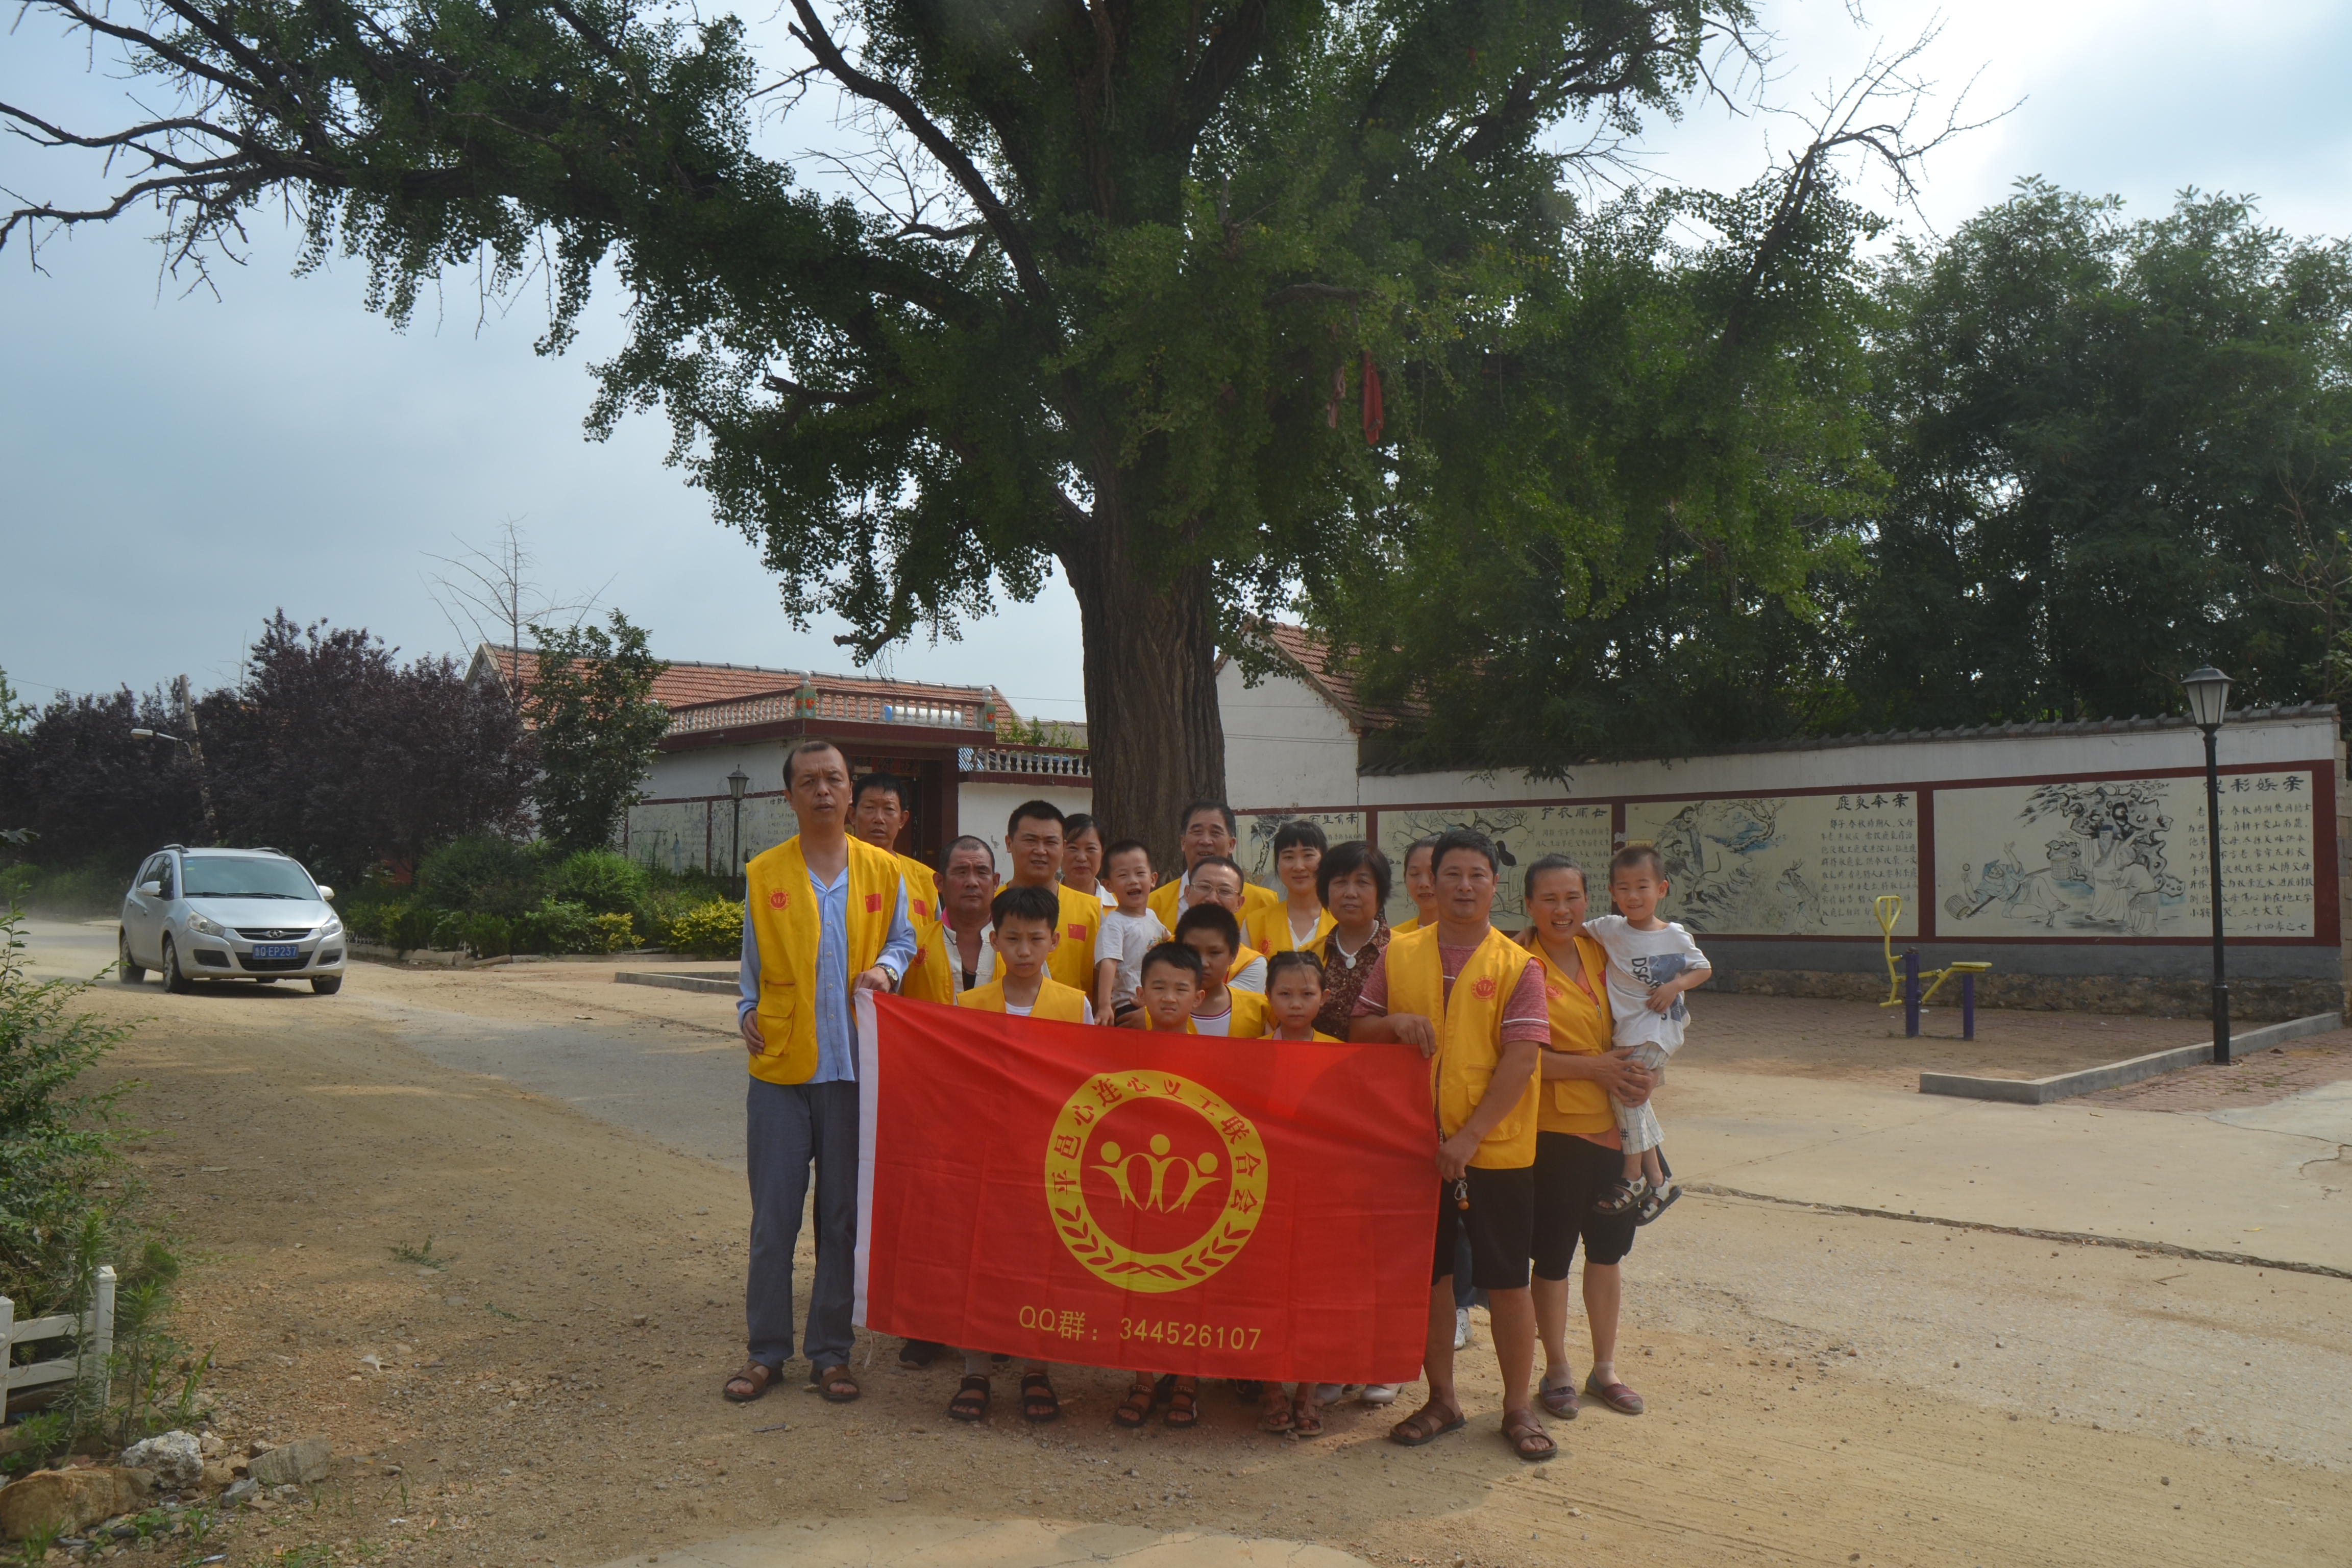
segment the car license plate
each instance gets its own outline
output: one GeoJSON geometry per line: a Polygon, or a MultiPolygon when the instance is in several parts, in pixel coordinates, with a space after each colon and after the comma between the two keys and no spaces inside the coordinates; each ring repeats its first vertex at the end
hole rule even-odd
{"type": "Polygon", "coordinates": [[[298,945],[289,944],[255,944],[250,956],[263,960],[293,960],[300,956],[298,945]]]}

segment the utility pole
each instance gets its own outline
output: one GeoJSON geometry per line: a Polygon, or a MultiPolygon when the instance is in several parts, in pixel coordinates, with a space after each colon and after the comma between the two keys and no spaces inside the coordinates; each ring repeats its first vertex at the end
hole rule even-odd
{"type": "Polygon", "coordinates": [[[200,798],[208,838],[216,845],[219,840],[215,812],[200,741],[197,712],[192,698],[189,678],[183,674],[174,679],[173,694],[183,714],[187,733],[185,743],[198,775],[200,798]]]}

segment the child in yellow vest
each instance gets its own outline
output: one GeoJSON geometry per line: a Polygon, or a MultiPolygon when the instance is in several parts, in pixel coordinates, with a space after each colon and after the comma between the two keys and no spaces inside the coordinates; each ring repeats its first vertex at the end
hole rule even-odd
{"type": "MultiPolygon", "coordinates": [[[[1266,998],[1271,1025],[1266,1038],[1298,1042],[1345,1043],[1312,1027],[1324,1001],[1323,964],[1312,952],[1292,950],[1275,953],[1268,961],[1266,998]]],[[[1345,1394],[1344,1384],[1300,1382],[1293,1392],[1278,1382],[1265,1384],[1261,1397],[1260,1430],[1274,1434],[1288,1433],[1304,1438],[1323,1434],[1322,1407],[1345,1394]]]]}
{"type": "Polygon", "coordinates": [[[957,995],[956,1006],[1056,1021],[1092,1024],[1095,1016],[1086,993],[1055,980],[1045,971],[1059,937],[1060,900],[1052,888],[1033,886],[1004,888],[992,904],[992,942],[998,959],[996,979],[957,995]]]}
{"type": "MultiPolygon", "coordinates": [[[[1157,1032],[1199,1034],[1192,1014],[1205,967],[1202,956],[1192,947],[1171,942],[1156,946],[1144,955],[1136,994],[1144,1029],[1157,1032]]],[[[1114,1423],[1128,1429],[1141,1427],[1160,1398],[1163,1382],[1168,1406],[1162,1421],[1171,1428],[1187,1428],[1198,1424],[1198,1377],[1175,1375],[1160,1381],[1150,1370],[1136,1370],[1125,1398],[1113,1411],[1114,1423]]]]}
{"type": "Polygon", "coordinates": [[[1266,1031],[1266,1000],[1262,992],[1239,990],[1226,979],[1234,967],[1239,927],[1232,911],[1221,905],[1202,903],[1186,910],[1178,921],[1176,940],[1199,953],[1202,967],[1200,995],[1193,1004],[1191,1019],[1196,1033],[1238,1038],[1259,1038],[1266,1031]]]}

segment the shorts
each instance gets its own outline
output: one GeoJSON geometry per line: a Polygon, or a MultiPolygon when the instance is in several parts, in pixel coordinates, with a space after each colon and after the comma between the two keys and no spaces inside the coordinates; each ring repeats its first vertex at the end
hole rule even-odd
{"type": "Polygon", "coordinates": [[[1614,1266],[1631,1250],[1636,1227],[1636,1210],[1612,1215],[1594,1213],[1593,1205],[1622,1174],[1624,1153],[1568,1132],[1539,1131],[1534,1167],[1533,1273],[1548,1280],[1565,1280],[1580,1237],[1584,1245],[1588,1265],[1614,1266]]]}
{"type": "Polygon", "coordinates": [[[1466,1172],[1471,1203],[1466,1212],[1456,1207],[1451,1182],[1440,1182],[1432,1283],[1444,1279],[1454,1273],[1457,1233],[1467,1231],[1472,1257],[1472,1284],[1477,1289],[1491,1290],[1526,1289],[1534,1214],[1534,1168],[1492,1169],[1471,1167],[1466,1172]]]}

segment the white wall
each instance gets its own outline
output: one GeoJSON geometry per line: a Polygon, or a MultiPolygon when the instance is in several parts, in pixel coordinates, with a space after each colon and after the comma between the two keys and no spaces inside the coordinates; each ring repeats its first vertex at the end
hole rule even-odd
{"type": "Polygon", "coordinates": [[[658,753],[640,787],[640,795],[661,799],[729,795],[728,774],[739,767],[750,779],[747,793],[757,794],[782,789],[782,742],[772,740],[742,744],[723,745],[658,753]]]}
{"type": "MultiPolygon", "coordinates": [[[[1092,812],[1090,787],[1065,783],[1051,785],[994,783],[963,783],[958,788],[959,833],[986,839],[996,851],[1000,868],[1003,867],[1006,821],[1013,808],[1029,800],[1045,799],[1067,815],[1092,812]]],[[[1115,831],[1113,837],[1126,836],[1115,831]]]]}
{"type": "Polygon", "coordinates": [[[1253,688],[1245,685],[1238,667],[1229,660],[1217,674],[1218,695],[1226,744],[1226,798],[1239,809],[1254,811],[1351,805],[1358,802],[1357,739],[1345,718],[1301,679],[1287,675],[1270,677],[1253,688]]]}

